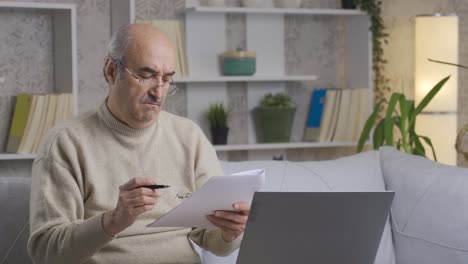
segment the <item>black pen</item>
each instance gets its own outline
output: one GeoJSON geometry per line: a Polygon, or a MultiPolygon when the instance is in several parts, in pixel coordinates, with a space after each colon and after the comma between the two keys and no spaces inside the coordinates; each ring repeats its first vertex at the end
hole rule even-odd
{"type": "Polygon", "coordinates": [[[168,185],[141,185],[143,186],[138,186],[140,187],[149,188],[154,190],[155,189],[161,189],[171,187],[168,185]]]}

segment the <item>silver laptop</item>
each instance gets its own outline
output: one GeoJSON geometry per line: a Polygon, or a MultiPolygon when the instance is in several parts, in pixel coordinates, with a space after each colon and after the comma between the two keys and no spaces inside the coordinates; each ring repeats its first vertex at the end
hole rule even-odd
{"type": "Polygon", "coordinates": [[[381,192],[259,192],[255,193],[252,203],[250,214],[237,260],[237,264],[274,264],[295,263],[338,264],[373,264],[377,252],[394,194],[391,190],[381,192]]]}

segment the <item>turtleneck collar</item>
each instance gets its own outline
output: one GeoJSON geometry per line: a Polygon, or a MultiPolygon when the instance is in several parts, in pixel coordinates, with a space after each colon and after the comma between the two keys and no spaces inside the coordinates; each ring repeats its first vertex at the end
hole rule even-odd
{"type": "Polygon", "coordinates": [[[110,128],[120,134],[131,137],[139,137],[147,134],[154,130],[158,126],[159,120],[159,116],[157,119],[151,126],[144,128],[133,128],[122,122],[117,119],[110,111],[107,106],[107,98],[101,105],[98,111],[98,115],[101,120],[110,128]]]}

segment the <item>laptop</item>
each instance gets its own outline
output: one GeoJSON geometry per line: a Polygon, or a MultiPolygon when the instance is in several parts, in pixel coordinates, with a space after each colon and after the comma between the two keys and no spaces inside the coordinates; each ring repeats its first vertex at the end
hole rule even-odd
{"type": "Polygon", "coordinates": [[[255,192],[253,199],[250,214],[237,260],[237,264],[263,264],[306,263],[329,264],[373,264],[384,229],[394,195],[393,191],[384,191],[382,192],[255,192]]]}

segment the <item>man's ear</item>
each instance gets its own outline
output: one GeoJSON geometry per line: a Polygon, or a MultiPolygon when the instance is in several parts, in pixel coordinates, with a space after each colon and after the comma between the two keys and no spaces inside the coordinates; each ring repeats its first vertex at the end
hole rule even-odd
{"type": "Polygon", "coordinates": [[[117,70],[115,63],[113,63],[113,60],[109,59],[107,59],[105,63],[104,70],[104,76],[109,84],[114,85],[116,80],[116,76],[117,70]]]}

